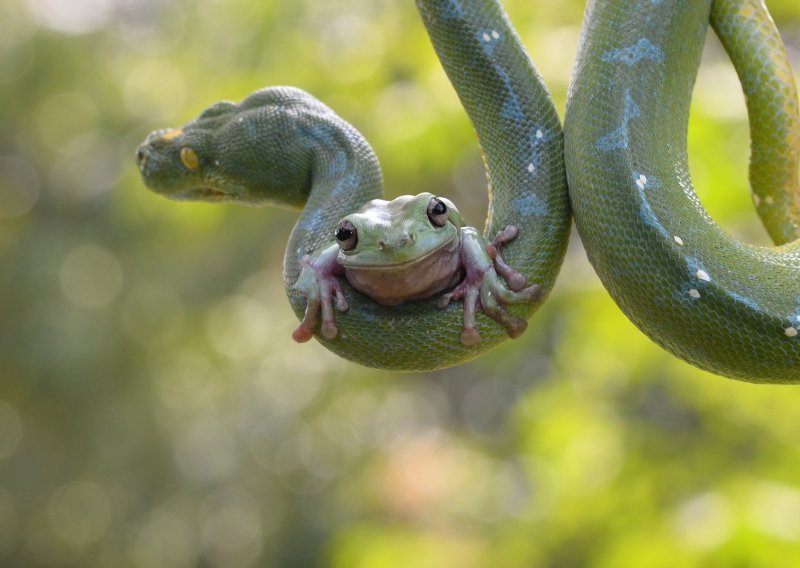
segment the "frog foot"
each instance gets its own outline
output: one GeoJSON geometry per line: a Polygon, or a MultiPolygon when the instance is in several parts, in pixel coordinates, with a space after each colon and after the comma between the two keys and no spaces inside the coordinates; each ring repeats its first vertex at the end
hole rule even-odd
{"type": "Polygon", "coordinates": [[[302,272],[292,288],[307,299],[306,311],[302,320],[292,334],[292,338],[297,342],[308,342],[313,336],[318,318],[321,312],[321,321],[320,333],[325,339],[332,340],[337,336],[338,332],[334,319],[334,305],[339,312],[346,312],[349,308],[337,275],[341,273],[341,268],[336,261],[339,249],[337,245],[333,245],[316,256],[305,255],[300,262],[302,272]]]}
{"type": "Polygon", "coordinates": [[[464,315],[460,342],[467,347],[480,343],[480,336],[476,327],[476,312],[480,310],[503,326],[510,337],[515,338],[521,335],[527,328],[527,322],[523,319],[511,316],[503,307],[503,305],[536,302],[541,298],[543,290],[539,285],[528,286],[525,276],[511,268],[502,258],[500,254],[501,247],[515,238],[518,232],[515,226],[509,226],[498,233],[497,237],[490,243],[486,243],[482,236],[472,227],[462,227],[462,238],[461,251],[465,274],[464,280],[452,291],[442,296],[438,303],[439,308],[444,308],[453,300],[464,300],[464,315]]]}

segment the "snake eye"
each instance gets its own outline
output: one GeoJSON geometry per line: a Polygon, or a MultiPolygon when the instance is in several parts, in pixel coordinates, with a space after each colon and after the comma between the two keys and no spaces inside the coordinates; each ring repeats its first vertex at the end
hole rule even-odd
{"type": "Polygon", "coordinates": [[[357,230],[351,222],[346,220],[340,222],[335,231],[335,237],[339,246],[342,251],[351,251],[356,247],[358,240],[357,230]]]}
{"type": "Polygon", "coordinates": [[[183,147],[180,152],[180,156],[182,164],[189,170],[196,170],[199,166],[199,159],[196,151],[191,148],[187,147],[183,147]]]}
{"type": "Polygon", "coordinates": [[[437,198],[433,198],[428,205],[427,214],[429,219],[434,226],[439,227],[443,227],[447,222],[447,217],[448,209],[444,202],[437,198]]]}

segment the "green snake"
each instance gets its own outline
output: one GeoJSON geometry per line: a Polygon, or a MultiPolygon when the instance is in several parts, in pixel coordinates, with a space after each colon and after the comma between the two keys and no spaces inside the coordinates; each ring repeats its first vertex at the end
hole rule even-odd
{"type": "Polygon", "coordinates": [[[565,120],[565,155],[571,202],[579,233],[591,262],[610,294],[630,319],[659,345],[701,368],[730,377],[755,382],[800,383],[800,193],[797,182],[799,142],[797,95],[790,67],[779,36],[761,0],[589,0],[565,120]],[[713,25],[737,69],[746,96],[752,136],[751,181],[757,209],[777,248],[753,246],[737,241],[715,224],[697,199],[688,173],[686,135],[691,95],[709,22],[713,25]]]}
{"type": "MultiPolygon", "coordinates": [[[[284,285],[293,309],[302,320],[310,303],[296,289],[303,257],[331,246],[338,221],[383,193],[380,166],[367,141],[351,126],[315,98],[299,89],[278,87],[258,91],[238,104],[218,102],[181,129],[166,129],[153,132],[137,152],[144,183],[157,192],[178,199],[283,205],[302,210],[288,241],[284,262],[284,285]]],[[[490,202],[484,234],[491,237],[510,225],[520,228],[518,236],[503,249],[503,260],[541,288],[542,299],[551,291],[566,250],[571,221],[563,157],[563,135],[558,115],[546,89],[499,3],[485,0],[418,0],[417,4],[436,51],[477,133],[490,183],[490,202]]],[[[341,281],[347,311],[335,315],[336,337],[326,337],[325,329],[315,329],[315,338],[337,355],[367,366],[399,370],[426,370],[451,366],[471,359],[509,337],[504,327],[478,313],[479,344],[466,345],[459,340],[464,317],[460,302],[439,308],[435,298],[389,306],[381,305],[341,281]]],[[[541,304],[508,305],[510,316],[524,323],[541,304]]]]}
{"type": "MultiPolygon", "coordinates": [[[[439,57],[475,128],[490,179],[490,206],[484,235],[514,224],[520,235],[502,252],[507,262],[549,293],[566,249],[570,219],[568,197],[590,260],[619,307],[652,339],[679,357],[715,373],[757,382],[797,382],[800,378],[800,258],[796,241],[800,209],[797,181],[797,99],[785,52],[764,6],[754,0],[593,0],[589,2],[567,109],[564,138],[550,97],[498,2],[491,0],[417,0],[417,5],[439,57]],[[758,210],[778,248],[753,247],[733,240],[710,219],[691,188],[686,159],[686,127],[691,93],[708,24],[713,23],[742,78],[748,102],[753,140],[751,178],[758,210]]],[[[181,129],[157,131],[148,138],[146,151],[163,158],[163,168],[144,177],[150,188],[177,198],[281,204],[303,209],[285,252],[284,282],[293,309],[302,318],[308,303],[295,290],[303,256],[330,244],[337,221],[382,193],[380,168],[371,148],[358,132],[316,99],[296,89],[276,88],[257,92],[239,104],[218,103],[181,129]]],[[[469,360],[507,337],[502,327],[479,315],[482,341],[470,347],[457,342],[462,318],[458,308],[437,309],[431,300],[383,307],[344,284],[349,312],[337,315],[338,335],[332,339],[318,333],[317,339],[337,354],[367,366],[407,370],[442,368],[469,360]]],[[[509,307],[514,316],[530,318],[537,305],[509,307]]]]}

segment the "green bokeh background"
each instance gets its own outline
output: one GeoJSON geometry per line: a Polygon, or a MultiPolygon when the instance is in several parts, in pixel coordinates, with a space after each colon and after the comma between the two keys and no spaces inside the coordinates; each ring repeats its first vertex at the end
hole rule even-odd
{"type": "MultiPolygon", "coordinates": [[[[434,56],[411,0],[180,0],[13,0],[0,4],[0,566],[162,567],[331,566],[337,567],[800,566],[800,389],[742,384],[698,371],[656,347],[625,319],[598,282],[575,235],[554,293],[523,337],[468,365],[429,374],[396,374],[360,368],[332,356],[316,343],[297,345],[289,337],[296,322],[280,286],[281,253],[294,219],[290,211],[168,202],[144,190],[133,164],[134,148],[150,129],[184,122],[217,99],[240,99],[259,86],[298,85],[330,104],[371,140],[384,166],[388,195],[430,191],[454,198],[469,222],[481,226],[486,204],[484,179],[472,131],[434,56]]],[[[743,99],[734,72],[716,40],[710,39],[695,96],[690,136],[693,175],[706,207],[727,229],[750,242],[768,242],[750,205],[746,171],[748,135],[743,99]]],[[[584,3],[574,0],[507,1],[511,15],[562,112],[584,3]]],[[[800,5],[795,0],[768,0],[799,69],[800,5]]]]}

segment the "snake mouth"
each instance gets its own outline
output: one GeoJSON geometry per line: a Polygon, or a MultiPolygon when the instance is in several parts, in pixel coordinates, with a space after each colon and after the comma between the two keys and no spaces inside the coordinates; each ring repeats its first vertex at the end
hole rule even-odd
{"type": "Polygon", "coordinates": [[[176,200],[185,201],[222,201],[232,199],[232,196],[215,188],[205,187],[195,188],[177,193],[167,194],[163,194],[168,197],[176,200]]]}

